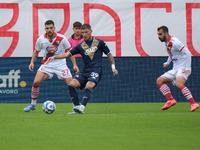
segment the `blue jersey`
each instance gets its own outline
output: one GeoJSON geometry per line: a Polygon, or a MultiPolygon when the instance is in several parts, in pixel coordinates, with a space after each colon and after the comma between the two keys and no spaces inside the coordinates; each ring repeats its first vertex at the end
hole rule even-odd
{"type": "Polygon", "coordinates": [[[111,52],[110,51],[106,44],[103,40],[97,39],[93,37],[94,38],[90,41],[84,41],[76,46],[68,52],[72,55],[79,54],[81,54],[84,62],[84,66],[83,71],[88,72],[96,70],[102,69],[102,59],[103,53],[107,55],[111,52]]]}

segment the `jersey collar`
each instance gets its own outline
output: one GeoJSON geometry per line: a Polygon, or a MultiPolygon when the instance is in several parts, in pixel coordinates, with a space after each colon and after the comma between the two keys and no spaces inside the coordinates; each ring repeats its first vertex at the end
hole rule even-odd
{"type": "Polygon", "coordinates": [[[72,39],[77,40],[79,40],[83,38],[82,34],[79,38],[75,38],[74,33],[72,36],[72,39]]]}
{"type": "Polygon", "coordinates": [[[169,42],[172,38],[173,36],[170,35],[170,37],[168,41],[166,42],[169,42]]]}

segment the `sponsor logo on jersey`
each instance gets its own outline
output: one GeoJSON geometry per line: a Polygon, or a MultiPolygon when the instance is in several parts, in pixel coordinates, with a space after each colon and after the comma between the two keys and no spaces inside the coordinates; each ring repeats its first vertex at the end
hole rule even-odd
{"type": "Polygon", "coordinates": [[[88,49],[85,50],[85,55],[90,55],[90,54],[95,52],[97,49],[97,47],[95,46],[93,47],[92,47],[88,49]]]}
{"type": "Polygon", "coordinates": [[[53,53],[53,54],[57,51],[57,47],[55,46],[48,46],[47,49],[48,53],[53,53]]]}
{"type": "Polygon", "coordinates": [[[81,46],[83,49],[84,50],[85,50],[84,54],[89,56],[91,60],[93,59],[94,55],[98,48],[97,47],[99,43],[100,42],[96,39],[94,39],[90,48],[84,41],[81,45],[81,46]]]}

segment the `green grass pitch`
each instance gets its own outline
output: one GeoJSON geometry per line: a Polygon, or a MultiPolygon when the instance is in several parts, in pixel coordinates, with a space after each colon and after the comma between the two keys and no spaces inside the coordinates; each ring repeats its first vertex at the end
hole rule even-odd
{"type": "Polygon", "coordinates": [[[42,110],[42,104],[38,104],[36,110],[27,113],[22,110],[28,104],[6,104],[0,103],[0,150],[42,150],[46,149],[57,150],[200,150],[200,108],[194,112],[190,112],[190,103],[179,103],[168,110],[161,111],[161,108],[165,103],[89,103],[85,111],[87,113],[83,115],[67,115],[67,112],[71,111],[73,105],[69,103],[56,103],[57,110],[52,114],[45,114],[42,110]]]}

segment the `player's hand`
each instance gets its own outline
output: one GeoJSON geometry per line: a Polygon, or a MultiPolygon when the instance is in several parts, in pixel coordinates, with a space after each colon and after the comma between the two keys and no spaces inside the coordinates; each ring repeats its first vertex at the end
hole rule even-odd
{"type": "Polygon", "coordinates": [[[189,70],[185,70],[184,72],[187,77],[191,74],[191,71],[189,70]]]}
{"type": "Polygon", "coordinates": [[[50,56],[46,62],[46,64],[47,64],[54,59],[55,56],[52,56],[51,58],[50,56]]]}
{"type": "Polygon", "coordinates": [[[166,68],[170,65],[165,63],[164,63],[163,66],[165,68],[166,68]]]}
{"type": "Polygon", "coordinates": [[[29,68],[29,70],[33,72],[34,67],[34,63],[30,63],[29,68]]]}
{"type": "Polygon", "coordinates": [[[77,65],[74,65],[73,68],[76,72],[76,74],[79,73],[79,69],[77,65]]]}
{"type": "Polygon", "coordinates": [[[113,75],[118,75],[118,70],[114,69],[112,69],[113,73],[113,75]]]}

